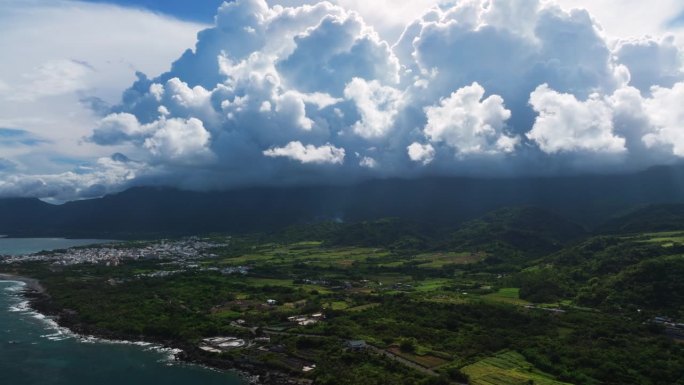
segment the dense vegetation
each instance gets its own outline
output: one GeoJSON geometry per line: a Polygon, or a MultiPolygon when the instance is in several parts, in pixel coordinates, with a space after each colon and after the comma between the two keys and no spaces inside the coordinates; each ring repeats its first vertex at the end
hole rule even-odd
{"type": "Polygon", "coordinates": [[[540,209],[502,209],[458,227],[434,227],[416,222],[391,219],[348,224],[332,222],[291,227],[283,231],[230,238],[229,245],[212,250],[217,256],[194,262],[192,267],[165,260],[141,260],[111,267],[88,265],[64,267],[41,263],[5,266],[1,269],[38,277],[51,295],[45,304],[78,330],[135,338],[146,338],[177,344],[192,351],[206,336],[235,336],[247,339],[268,335],[271,341],[260,349],[250,347],[219,354],[195,352],[210,362],[248,362],[314,380],[316,384],[449,384],[458,383],[507,385],[522,384],[561,385],[637,384],[650,385],[684,384],[684,346],[668,336],[662,326],[651,321],[657,316],[684,320],[684,224],[653,224],[669,232],[591,235],[581,227],[540,209]],[[323,312],[322,321],[302,326],[287,317],[323,312]],[[364,340],[371,348],[357,352],[346,347],[350,340],[364,340]],[[222,274],[226,267],[248,266],[248,274],[222,274]],[[316,363],[315,371],[302,372],[302,366],[316,363]]]}

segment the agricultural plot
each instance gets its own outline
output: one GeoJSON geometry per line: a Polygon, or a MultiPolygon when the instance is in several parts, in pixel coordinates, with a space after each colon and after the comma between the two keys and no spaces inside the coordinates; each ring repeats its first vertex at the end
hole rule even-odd
{"type": "Polygon", "coordinates": [[[416,283],[415,290],[421,292],[426,292],[433,291],[441,289],[451,283],[453,281],[446,279],[429,279],[416,283]]]}
{"type": "Polygon", "coordinates": [[[430,253],[418,255],[416,259],[424,262],[418,265],[419,267],[426,268],[441,268],[448,265],[465,265],[480,262],[486,258],[486,253],[456,252],[444,252],[442,253],[430,253]]]}
{"type": "Polygon", "coordinates": [[[426,269],[439,269],[451,265],[465,265],[477,263],[485,259],[486,253],[456,252],[432,252],[430,253],[424,253],[413,256],[390,256],[384,260],[375,260],[376,265],[380,267],[393,268],[405,266],[414,266],[426,269]]]}
{"type": "Polygon", "coordinates": [[[646,233],[634,236],[629,236],[624,239],[629,239],[644,243],[648,243],[659,244],[662,246],[667,248],[672,247],[677,244],[684,244],[684,231],[670,231],[666,232],[646,233]]]}
{"type": "Polygon", "coordinates": [[[427,292],[425,295],[418,297],[419,300],[427,302],[446,304],[464,304],[469,302],[471,298],[467,295],[464,295],[460,293],[455,293],[441,292],[437,294],[427,292]]]}
{"type": "Polygon", "coordinates": [[[362,305],[346,309],[347,312],[360,312],[374,308],[380,306],[380,304],[376,303],[369,303],[371,304],[362,305]]]}
{"type": "Polygon", "coordinates": [[[253,278],[244,278],[236,279],[235,282],[239,282],[244,283],[250,287],[278,286],[283,287],[295,287],[292,280],[269,278],[253,278]]]}
{"type": "Polygon", "coordinates": [[[542,385],[571,385],[555,380],[552,376],[538,370],[521,355],[515,352],[503,352],[493,357],[487,358],[465,367],[460,370],[470,377],[470,385],[525,385],[529,384],[542,385]]]}
{"type": "Polygon", "coordinates": [[[391,353],[421,366],[428,369],[433,369],[445,365],[448,361],[439,357],[427,354],[425,355],[420,355],[403,352],[397,347],[392,347],[387,350],[391,353]]]}
{"type": "Polygon", "coordinates": [[[522,306],[529,304],[529,302],[524,300],[520,299],[519,292],[520,290],[517,288],[501,288],[498,292],[485,295],[481,297],[486,301],[496,302],[522,306]]]}
{"type": "Polygon", "coordinates": [[[356,262],[363,262],[370,258],[382,258],[388,255],[387,251],[372,248],[352,247],[337,247],[329,248],[321,247],[320,242],[302,242],[290,245],[265,244],[255,247],[247,253],[240,255],[221,258],[220,264],[224,266],[253,265],[286,266],[298,263],[306,264],[311,266],[326,267],[351,268],[356,262]]]}
{"type": "Polygon", "coordinates": [[[333,301],[323,305],[324,309],[337,310],[345,310],[349,309],[349,304],[345,301],[333,301]]]}

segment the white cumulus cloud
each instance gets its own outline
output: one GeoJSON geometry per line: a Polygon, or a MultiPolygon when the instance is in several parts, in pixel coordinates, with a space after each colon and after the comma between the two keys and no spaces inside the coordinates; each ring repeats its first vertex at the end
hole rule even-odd
{"type": "Polygon", "coordinates": [[[368,82],[362,79],[354,78],[345,88],[344,93],[346,98],[354,101],[360,115],[361,119],[354,124],[353,129],[354,133],[366,139],[380,138],[388,134],[393,125],[402,103],[401,92],[391,87],[383,86],[377,81],[368,82]]]}
{"type": "MultiPolygon", "coordinates": [[[[315,182],[334,180],[356,181],[370,177],[477,174],[480,165],[492,174],[503,168],[507,174],[538,174],[550,162],[572,172],[633,170],[676,160],[684,154],[682,134],[682,52],[677,30],[663,31],[664,11],[655,5],[642,12],[646,19],[637,36],[620,29],[603,4],[617,4],[617,0],[598,2],[579,0],[356,1],[236,0],[222,4],[213,25],[194,35],[200,27],[139,10],[61,0],[46,4],[8,0],[0,5],[0,51],[23,58],[0,67],[0,128],[33,132],[41,141],[31,142],[3,141],[3,196],[17,191],[75,197],[146,182],[201,189],[278,183],[282,181],[315,182]],[[91,168],[72,168],[75,177],[57,178],[71,171],[51,159],[72,153],[91,168]],[[96,165],[114,151],[136,160],[109,168],[96,165]],[[37,180],[62,186],[59,193],[40,186],[37,180]],[[110,182],[104,190],[82,188],[110,182]],[[76,42],[62,53],[57,47],[76,42]]],[[[626,0],[625,17],[633,18],[644,3],[626,0]]],[[[674,15],[683,9],[673,0],[656,0],[674,15]]]]}
{"type": "Polygon", "coordinates": [[[684,157],[684,111],[681,106],[684,106],[684,83],[677,83],[672,88],[654,87],[652,90],[652,97],[644,100],[644,110],[649,118],[649,122],[654,132],[646,134],[643,139],[648,147],[654,147],[661,145],[671,148],[672,153],[679,157],[684,157]]]}
{"type": "Polygon", "coordinates": [[[145,140],[143,146],[148,149],[156,161],[184,164],[204,163],[213,158],[213,155],[208,147],[212,135],[204,127],[203,122],[195,118],[191,118],[186,120],[177,118],[168,119],[162,118],[157,122],[154,134],[145,140]]]}
{"type": "Polygon", "coordinates": [[[423,131],[432,143],[444,142],[460,155],[484,153],[512,152],[518,139],[504,133],[505,123],[511,116],[511,111],[505,108],[503,99],[495,94],[484,99],[485,91],[477,82],[471,85],[460,89],[441,101],[438,105],[426,107],[427,123],[423,131]]]}
{"type": "Polygon", "coordinates": [[[583,151],[617,153],[626,151],[624,138],[616,135],[614,131],[612,108],[598,95],[591,95],[586,101],[580,101],[572,94],[563,94],[551,89],[546,85],[540,85],[530,96],[530,103],[534,109],[539,114],[532,129],[527,135],[529,139],[537,143],[543,152],[550,153],[583,151]]]}
{"type": "Polygon", "coordinates": [[[303,145],[300,141],[289,142],[286,146],[280,148],[276,147],[267,150],[263,152],[265,156],[274,158],[279,157],[283,157],[298,161],[303,164],[343,164],[345,156],[345,149],[341,148],[337,148],[329,144],[318,147],[311,145],[303,145]]]}
{"type": "Polygon", "coordinates": [[[436,153],[434,147],[430,144],[422,144],[415,142],[407,147],[407,151],[410,159],[415,162],[419,162],[426,165],[430,164],[434,159],[436,153]]]}

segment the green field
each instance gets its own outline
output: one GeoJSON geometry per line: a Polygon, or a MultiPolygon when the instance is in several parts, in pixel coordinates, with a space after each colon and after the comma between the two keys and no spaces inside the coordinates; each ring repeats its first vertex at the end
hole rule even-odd
{"type": "Polygon", "coordinates": [[[294,263],[299,263],[322,268],[351,268],[356,262],[363,262],[370,258],[382,258],[389,254],[385,251],[373,248],[351,247],[335,247],[329,248],[321,247],[320,242],[301,242],[289,245],[273,244],[272,243],[255,246],[247,253],[236,255],[225,256],[220,259],[222,265],[227,266],[252,265],[289,266],[294,263]]]}
{"type": "Polygon", "coordinates": [[[349,309],[349,305],[347,302],[343,301],[332,301],[334,302],[329,302],[326,304],[324,304],[324,308],[334,310],[344,310],[349,309]]]}
{"type": "Polygon", "coordinates": [[[425,268],[440,268],[449,265],[465,265],[480,262],[486,258],[486,254],[482,253],[460,252],[444,252],[440,253],[433,253],[421,254],[416,257],[417,260],[424,261],[417,266],[425,268]]]}
{"type": "Polygon", "coordinates": [[[347,312],[360,312],[371,309],[380,305],[380,304],[375,303],[371,303],[371,304],[362,305],[346,309],[347,312]]]}
{"type": "Polygon", "coordinates": [[[684,244],[684,231],[670,231],[666,232],[647,233],[636,236],[631,238],[639,241],[639,242],[660,244],[664,247],[672,247],[677,244],[684,244]]]}
{"type": "Polygon", "coordinates": [[[398,356],[415,363],[423,367],[431,369],[439,367],[449,362],[445,359],[428,354],[423,355],[413,354],[402,352],[398,347],[392,347],[387,350],[398,356]]]}
{"type": "Polygon", "coordinates": [[[516,288],[503,288],[495,293],[485,295],[481,297],[487,301],[489,301],[523,306],[531,303],[520,298],[520,289],[516,288]]]}
{"type": "Polygon", "coordinates": [[[518,353],[509,351],[498,354],[495,356],[484,359],[461,369],[462,372],[469,376],[469,385],[526,385],[530,384],[539,385],[569,385],[569,384],[557,381],[550,375],[544,373],[536,369],[533,365],[526,361],[524,357],[518,353]]]}
{"type": "Polygon", "coordinates": [[[431,279],[420,282],[415,285],[415,290],[421,292],[427,292],[441,289],[446,286],[452,282],[452,280],[446,279],[431,279]]]}

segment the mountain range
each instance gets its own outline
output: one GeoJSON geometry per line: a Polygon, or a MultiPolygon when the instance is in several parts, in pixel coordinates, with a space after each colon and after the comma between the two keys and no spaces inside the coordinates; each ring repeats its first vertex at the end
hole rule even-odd
{"type": "Polygon", "coordinates": [[[276,230],[294,224],[306,224],[326,221],[355,222],[389,217],[441,226],[458,225],[504,207],[534,206],[549,211],[590,229],[644,230],[640,225],[638,210],[651,205],[670,204],[669,208],[663,208],[669,220],[676,222],[684,216],[684,210],[675,205],[684,203],[684,167],[658,167],[634,174],[498,179],[452,178],[397,179],[373,180],[350,186],[256,187],[225,191],[199,192],[160,187],[137,187],[115,194],[96,199],[76,201],[56,205],[32,198],[0,198],[0,233],[12,236],[50,236],[135,238],[160,235],[185,235],[218,232],[246,233],[276,230]],[[619,222],[624,215],[627,222],[619,222]]]}

